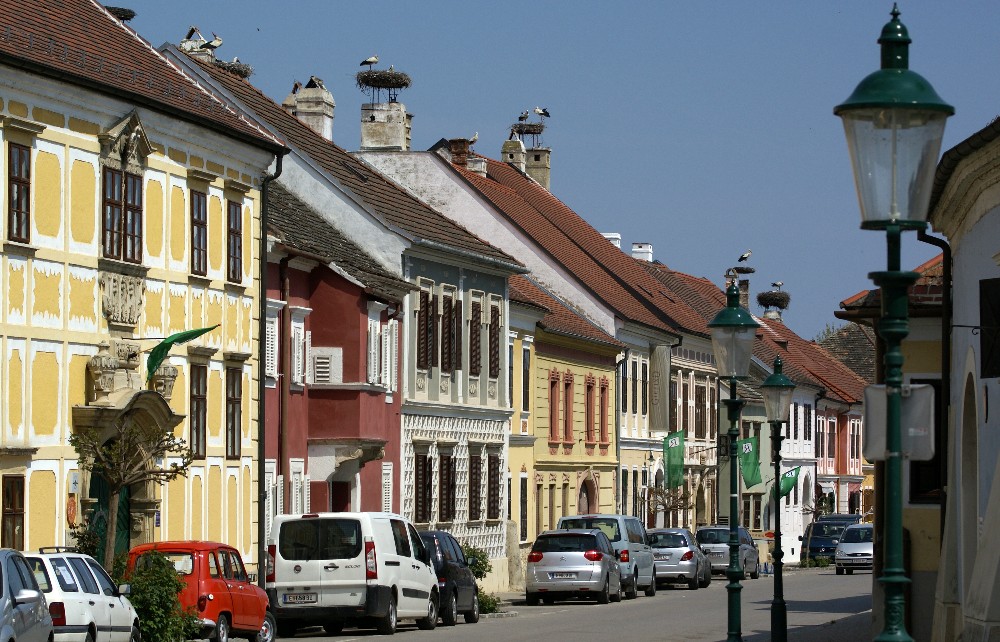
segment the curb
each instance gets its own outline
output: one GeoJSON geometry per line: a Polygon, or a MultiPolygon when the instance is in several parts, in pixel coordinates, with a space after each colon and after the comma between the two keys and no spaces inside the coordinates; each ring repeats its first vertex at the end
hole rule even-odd
{"type": "Polygon", "coordinates": [[[495,619],[509,618],[516,617],[519,615],[517,611],[503,611],[495,613],[480,614],[480,618],[495,619]]]}

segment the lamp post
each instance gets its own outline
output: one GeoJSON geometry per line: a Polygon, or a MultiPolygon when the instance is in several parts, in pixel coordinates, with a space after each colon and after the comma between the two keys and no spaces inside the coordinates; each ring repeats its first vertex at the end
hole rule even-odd
{"type": "Polygon", "coordinates": [[[792,394],[795,386],[782,371],[783,364],[780,355],[774,359],[773,373],[765,379],[761,386],[763,393],[766,416],[771,427],[774,475],[775,528],[774,565],[774,597],[772,602],[771,617],[772,641],[777,642],[785,642],[787,638],[787,613],[783,593],[782,563],[783,553],[781,540],[780,505],[778,493],[780,476],[780,452],[782,439],[781,425],[788,421],[792,394]]]}
{"type": "Polygon", "coordinates": [[[902,519],[901,387],[903,383],[901,342],[908,334],[908,287],[918,279],[917,273],[900,271],[900,243],[902,230],[925,230],[929,200],[946,119],[955,112],[953,107],[943,102],[926,79],[908,69],[908,46],[911,41],[894,4],[890,21],[884,26],[878,41],[881,47],[881,68],[863,79],[845,102],[835,107],[833,113],[843,119],[862,216],[862,229],[884,230],[887,237],[887,270],[868,274],[881,289],[881,317],[877,328],[885,344],[884,377],[886,396],[886,439],[884,529],[882,534],[884,569],[879,581],[884,587],[884,629],[874,640],[912,641],[905,628],[905,587],[909,582],[903,566],[902,519]]]}
{"type": "Polygon", "coordinates": [[[740,593],[742,588],[740,583],[743,573],[739,558],[738,511],[738,462],[736,448],[738,436],[738,422],[745,400],[738,397],[736,388],[738,380],[747,376],[758,324],[749,313],[739,305],[739,292],[734,274],[726,290],[727,306],[717,314],[709,324],[719,377],[729,377],[730,398],[722,401],[727,407],[727,415],[730,422],[728,438],[730,485],[729,538],[730,559],[726,574],[730,584],[726,585],[728,596],[728,642],[742,641],[740,593]]]}

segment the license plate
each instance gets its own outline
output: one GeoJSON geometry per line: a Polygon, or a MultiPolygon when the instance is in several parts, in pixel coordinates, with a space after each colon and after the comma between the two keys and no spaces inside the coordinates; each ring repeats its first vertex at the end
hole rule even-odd
{"type": "Polygon", "coordinates": [[[661,561],[665,561],[670,559],[670,554],[656,554],[654,557],[655,560],[661,561]]]}
{"type": "Polygon", "coordinates": [[[552,579],[575,579],[577,573],[567,572],[557,572],[552,574],[552,579]]]}
{"type": "Polygon", "coordinates": [[[713,552],[710,554],[714,557],[722,557],[726,554],[722,552],[713,552]]]}
{"type": "Polygon", "coordinates": [[[317,602],[317,593],[287,593],[282,596],[285,604],[294,604],[313,603],[317,602]]]}

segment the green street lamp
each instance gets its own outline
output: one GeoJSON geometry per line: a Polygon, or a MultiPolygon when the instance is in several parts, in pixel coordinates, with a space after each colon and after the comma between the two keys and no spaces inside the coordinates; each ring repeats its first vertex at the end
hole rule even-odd
{"type": "Polygon", "coordinates": [[[905,629],[905,586],[909,583],[903,565],[902,518],[901,387],[903,383],[901,342],[908,334],[908,287],[918,279],[917,273],[900,271],[900,240],[902,230],[925,230],[928,205],[946,119],[954,113],[954,108],[943,102],[926,79],[908,69],[908,47],[911,41],[894,4],[891,21],[884,26],[878,42],[881,46],[881,68],[864,79],[846,101],[834,108],[834,114],[843,119],[860,204],[863,229],[886,230],[888,256],[887,270],[868,274],[881,289],[882,309],[878,330],[885,343],[884,380],[886,393],[887,455],[884,470],[885,493],[883,547],[884,571],[879,581],[885,589],[884,628],[875,640],[912,641],[905,629]]]}
{"type": "Polygon", "coordinates": [[[787,612],[783,593],[782,562],[783,556],[780,519],[780,504],[778,494],[780,475],[780,453],[783,437],[780,425],[788,421],[792,396],[795,385],[782,371],[783,361],[779,356],[774,359],[773,373],[765,379],[761,386],[764,399],[765,413],[771,428],[773,454],[774,480],[773,484],[774,492],[775,539],[774,552],[774,597],[772,602],[771,617],[772,641],[777,642],[785,642],[787,638],[787,612]]]}
{"type": "Polygon", "coordinates": [[[738,513],[738,459],[736,449],[740,412],[746,401],[737,396],[737,380],[747,377],[757,329],[759,325],[739,303],[739,292],[734,275],[726,291],[727,305],[709,324],[714,352],[718,369],[718,377],[729,377],[730,398],[722,401],[726,404],[730,426],[728,436],[730,471],[729,545],[730,561],[726,573],[730,583],[726,585],[728,596],[728,642],[742,641],[740,593],[742,588],[740,583],[743,573],[739,558],[738,513]]]}

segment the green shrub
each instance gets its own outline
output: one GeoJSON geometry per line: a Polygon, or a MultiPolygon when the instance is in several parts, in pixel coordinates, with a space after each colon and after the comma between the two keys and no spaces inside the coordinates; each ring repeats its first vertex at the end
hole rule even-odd
{"type": "Polygon", "coordinates": [[[480,612],[486,614],[499,612],[500,598],[494,594],[479,592],[477,595],[478,597],[480,612]]]}
{"type": "Polygon", "coordinates": [[[130,578],[131,590],[130,599],[141,623],[141,632],[144,639],[165,641],[190,639],[200,628],[197,617],[192,610],[184,611],[179,603],[178,592],[184,588],[184,582],[179,578],[173,565],[166,557],[154,551],[143,555],[142,565],[133,572],[130,578]]]}
{"type": "Polygon", "coordinates": [[[69,530],[74,543],[75,548],[81,553],[87,554],[99,560],[102,552],[102,541],[98,532],[90,527],[90,522],[82,521],[70,527],[69,530]]]}
{"type": "Polygon", "coordinates": [[[462,548],[470,569],[478,581],[484,579],[488,573],[492,571],[492,565],[486,551],[472,545],[467,544],[463,544],[462,548]]]}
{"type": "Polygon", "coordinates": [[[810,567],[827,568],[831,563],[830,558],[826,557],[818,557],[814,559],[807,559],[801,562],[800,566],[809,568],[810,567]]]}

